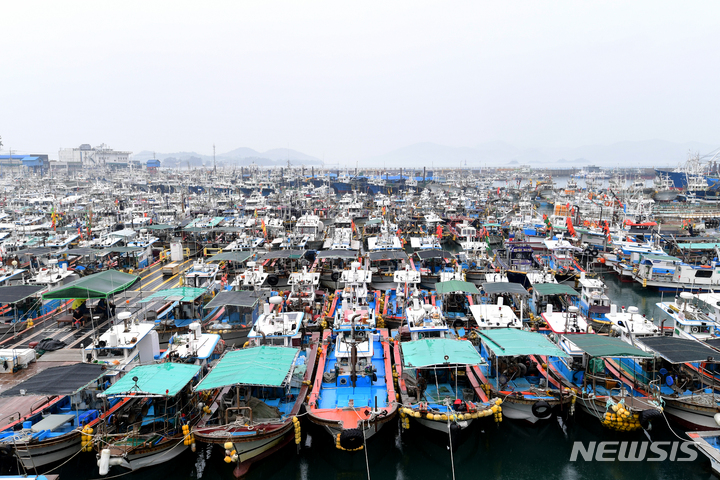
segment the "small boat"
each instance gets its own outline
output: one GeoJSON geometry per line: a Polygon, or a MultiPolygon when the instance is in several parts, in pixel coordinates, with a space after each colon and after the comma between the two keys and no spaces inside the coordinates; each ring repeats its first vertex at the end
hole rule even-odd
{"type": "Polygon", "coordinates": [[[3,392],[2,396],[15,396],[33,398],[34,395],[44,395],[47,400],[45,404],[34,404],[39,408],[9,424],[0,433],[0,455],[13,453],[26,471],[36,471],[40,468],[63,461],[80,451],[91,451],[90,435],[100,422],[127,409],[130,398],[117,398],[103,407],[102,403],[98,398],[98,394],[102,392],[103,376],[107,373],[102,365],[77,363],[73,365],[56,366],[43,370],[27,380],[3,392]]]}
{"type": "Polygon", "coordinates": [[[562,357],[567,355],[541,333],[525,331],[518,328],[496,328],[477,331],[480,342],[480,353],[485,362],[478,367],[478,375],[482,382],[489,387],[488,392],[495,396],[503,399],[503,412],[507,418],[522,420],[532,423],[549,419],[554,415],[561,415],[566,412],[572,412],[573,395],[569,390],[565,389],[559,381],[550,377],[535,356],[545,356],[562,357]]]}
{"type": "Polygon", "coordinates": [[[364,448],[365,442],[396,416],[395,390],[391,366],[390,337],[387,329],[377,328],[374,309],[367,304],[367,286],[372,277],[370,271],[360,270],[360,262],[354,262],[351,269],[342,273],[346,286],[342,293],[342,305],[336,309],[333,327],[323,332],[321,349],[316,376],[311,393],[305,407],[310,421],[325,428],[339,449],[352,451],[364,448]]]}
{"type": "Polygon", "coordinates": [[[216,278],[219,272],[219,263],[205,263],[202,258],[200,260],[193,262],[193,265],[183,273],[183,284],[189,287],[209,289],[217,289],[219,286],[216,278]]]}
{"type": "Polygon", "coordinates": [[[225,343],[219,334],[211,333],[201,333],[201,324],[198,322],[193,322],[188,327],[189,333],[176,333],[169,340],[167,348],[160,357],[160,361],[178,361],[188,363],[192,363],[202,366],[208,366],[210,362],[218,359],[223,352],[225,347],[225,343]]]}
{"type": "Polygon", "coordinates": [[[437,332],[439,336],[429,336],[437,329],[431,328],[427,338],[400,343],[395,349],[395,364],[398,376],[399,391],[403,406],[400,411],[404,430],[410,429],[410,419],[422,426],[449,436],[451,448],[456,451],[460,444],[460,433],[478,418],[494,416],[496,422],[501,421],[502,412],[500,399],[494,397],[489,399],[477,378],[477,367],[486,363],[469,341],[443,336],[448,332],[437,332]]]}
{"type": "Polygon", "coordinates": [[[254,463],[273,454],[294,440],[300,444],[301,430],[299,414],[313,376],[320,334],[316,332],[303,348],[272,345],[260,345],[228,352],[223,356],[210,372],[195,388],[196,393],[221,389],[217,403],[213,407],[213,413],[194,428],[193,433],[200,442],[222,445],[225,451],[225,463],[236,463],[233,473],[236,478],[245,475],[254,463]]]}
{"type": "Polygon", "coordinates": [[[625,432],[648,428],[653,421],[663,422],[662,407],[658,395],[654,392],[645,390],[630,377],[619,375],[613,363],[630,359],[647,360],[654,355],[616,338],[586,333],[554,333],[550,335],[567,355],[563,357],[539,356],[540,360],[551,376],[565,387],[573,389],[576,393],[576,402],[586,413],[600,421],[602,425],[614,430],[625,432]]]}
{"type": "MultiPolygon", "coordinates": [[[[190,446],[195,450],[195,440],[189,430],[205,416],[209,414],[197,404],[197,399],[192,397],[191,383],[201,371],[200,365],[181,364],[166,362],[158,364],[137,366],[98,396],[108,398],[133,396],[142,406],[141,414],[134,418],[131,426],[124,434],[109,434],[110,418],[99,425],[98,440],[95,444],[99,454],[97,463],[100,475],[107,475],[113,465],[133,471],[167,462],[182,454],[190,446]]],[[[214,395],[205,398],[205,406],[214,402],[214,395]]]]}
{"type": "Polygon", "coordinates": [[[84,349],[84,360],[88,363],[97,363],[105,365],[108,369],[108,375],[114,378],[119,378],[124,373],[131,370],[135,365],[151,363],[155,361],[155,355],[160,356],[160,347],[157,333],[154,329],[155,324],[146,322],[141,322],[136,318],[132,318],[131,312],[121,312],[116,315],[121,324],[113,325],[84,349]]]}

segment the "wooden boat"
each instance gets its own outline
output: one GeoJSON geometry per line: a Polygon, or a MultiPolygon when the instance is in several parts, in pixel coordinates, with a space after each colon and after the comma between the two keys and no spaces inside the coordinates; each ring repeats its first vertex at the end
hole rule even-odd
{"type": "Polygon", "coordinates": [[[198,375],[202,367],[196,365],[169,363],[136,366],[99,396],[107,398],[132,396],[141,406],[140,414],[126,419],[111,416],[98,426],[96,448],[99,454],[98,465],[101,475],[107,475],[111,466],[119,466],[133,471],[167,462],[178,456],[190,446],[196,445],[190,430],[204,415],[209,415],[203,407],[214,401],[215,392],[206,397],[203,406],[197,397],[192,396],[190,384],[198,375]],[[117,433],[111,433],[113,424],[123,423],[123,428],[117,433]]]}
{"type": "Polygon", "coordinates": [[[316,332],[302,349],[287,346],[263,345],[227,352],[194,390],[200,392],[217,389],[222,389],[211,415],[193,429],[193,434],[198,441],[213,444],[222,445],[225,450],[225,463],[236,463],[233,473],[238,478],[246,474],[252,464],[273,454],[292,441],[300,442],[301,429],[298,415],[309,389],[314,370],[320,333],[316,332]]]}

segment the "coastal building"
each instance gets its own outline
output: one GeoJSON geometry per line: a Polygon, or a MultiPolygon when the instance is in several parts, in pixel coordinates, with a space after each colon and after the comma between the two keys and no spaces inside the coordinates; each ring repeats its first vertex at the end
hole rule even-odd
{"type": "Polygon", "coordinates": [[[126,168],[129,162],[129,158],[132,152],[126,151],[117,151],[109,148],[105,143],[93,148],[90,144],[83,144],[76,148],[65,148],[59,150],[59,161],[69,166],[73,164],[80,164],[83,168],[104,166],[112,168],[126,168]]]}

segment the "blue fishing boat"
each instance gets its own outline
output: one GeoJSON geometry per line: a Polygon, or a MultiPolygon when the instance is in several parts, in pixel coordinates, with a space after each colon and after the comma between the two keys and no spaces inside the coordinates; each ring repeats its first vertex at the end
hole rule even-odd
{"type": "Polygon", "coordinates": [[[448,435],[451,449],[455,450],[460,446],[460,434],[479,418],[494,416],[496,422],[502,421],[502,401],[495,397],[489,398],[477,376],[477,367],[485,363],[470,341],[440,336],[405,342],[401,342],[395,350],[395,367],[397,371],[399,392],[403,406],[401,410],[402,425],[405,430],[409,429],[411,421],[431,430],[448,435]]]}
{"type": "Polygon", "coordinates": [[[371,272],[360,268],[360,262],[353,262],[350,270],[343,271],[341,280],[346,286],[341,295],[341,305],[335,310],[332,329],[323,331],[321,350],[316,377],[306,408],[310,421],[325,428],[333,438],[338,448],[344,450],[357,450],[363,448],[366,441],[381,429],[384,424],[393,419],[397,412],[397,408],[391,362],[390,340],[388,330],[376,326],[375,306],[368,302],[368,285],[372,278],[371,272]]]}
{"type": "Polygon", "coordinates": [[[51,367],[1,393],[5,397],[19,397],[43,395],[49,400],[42,407],[20,418],[6,426],[0,433],[0,455],[6,456],[14,454],[25,470],[35,471],[39,468],[60,462],[81,451],[87,452],[92,450],[89,438],[100,422],[124,410],[128,404],[128,399],[117,399],[104,406],[98,398],[106,381],[102,379],[107,373],[103,365],[78,363],[80,364],[51,367]]]}
{"type": "Polygon", "coordinates": [[[653,358],[653,354],[628,344],[620,339],[593,334],[564,332],[560,334],[550,334],[557,344],[567,355],[563,357],[540,356],[540,360],[550,373],[565,386],[575,390],[577,397],[577,402],[584,412],[599,420],[606,427],[619,431],[631,431],[641,429],[647,429],[653,420],[662,421],[662,406],[656,393],[644,391],[638,382],[623,376],[618,376],[606,359],[619,361],[630,358],[641,359],[653,358]]]}
{"type": "Polygon", "coordinates": [[[557,380],[550,377],[536,356],[566,357],[567,355],[548,339],[546,335],[514,328],[496,328],[478,331],[480,343],[479,348],[480,353],[485,362],[478,367],[478,375],[493,396],[504,398],[504,413],[506,417],[533,423],[551,418],[553,414],[560,415],[571,413],[574,395],[557,380]]]}

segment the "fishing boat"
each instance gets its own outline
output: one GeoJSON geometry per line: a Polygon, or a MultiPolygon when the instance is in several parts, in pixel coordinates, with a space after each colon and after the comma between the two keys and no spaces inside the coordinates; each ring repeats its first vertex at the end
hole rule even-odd
{"type": "Polygon", "coordinates": [[[315,306],[316,301],[320,300],[321,296],[317,294],[320,286],[320,272],[309,272],[305,265],[301,271],[291,273],[288,280],[291,289],[286,301],[287,308],[296,311],[305,311],[309,306],[311,311],[315,306]]]}
{"type": "MultiPolygon", "coordinates": [[[[116,435],[110,433],[106,425],[114,420],[109,419],[98,425],[96,448],[98,455],[97,463],[100,475],[107,475],[111,467],[116,466],[133,471],[171,461],[190,447],[195,448],[195,440],[191,433],[192,427],[208,414],[199,404],[199,399],[192,396],[191,382],[197,377],[201,370],[200,365],[182,364],[166,362],[165,363],[137,366],[98,396],[109,399],[117,397],[134,396],[136,401],[142,404],[141,414],[135,417],[130,427],[124,433],[116,435]]],[[[215,400],[212,393],[203,406],[215,400]]]]}
{"type": "Polygon", "coordinates": [[[130,399],[118,399],[110,403],[104,408],[97,396],[102,392],[103,378],[106,372],[104,366],[95,364],[76,363],[48,368],[9,389],[4,390],[0,395],[4,397],[19,397],[44,395],[48,403],[38,405],[39,408],[9,424],[0,433],[0,455],[14,455],[26,471],[36,471],[40,468],[60,462],[81,451],[90,451],[91,447],[87,438],[98,423],[105,420],[108,416],[117,414],[127,408],[130,399]]]}
{"type": "Polygon", "coordinates": [[[614,430],[624,432],[637,430],[641,428],[647,430],[653,421],[663,422],[662,407],[658,396],[653,392],[646,391],[632,377],[619,375],[615,365],[605,360],[621,361],[628,359],[647,360],[654,355],[616,338],[586,333],[552,333],[550,337],[567,356],[559,357],[540,356],[540,359],[551,375],[565,387],[575,390],[577,397],[576,402],[587,414],[600,421],[602,425],[614,430]]]}
{"type": "Polygon", "coordinates": [[[91,343],[84,348],[84,362],[105,365],[108,369],[108,375],[114,377],[113,381],[137,365],[155,362],[155,356],[160,356],[160,347],[158,334],[154,329],[154,324],[146,322],[141,322],[129,312],[121,312],[116,315],[120,323],[111,326],[91,343]]]}
{"type": "Polygon", "coordinates": [[[435,291],[437,295],[434,299],[434,303],[440,307],[444,316],[453,327],[461,327],[470,328],[470,320],[473,316],[470,307],[475,304],[480,293],[474,283],[457,280],[452,280],[443,282],[437,282],[435,286],[435,291]]]}
{"type": "Polygon", "coordinates": [[[655,355],[654,361],[628,365],[628,361],[613,365],[621,375],[633,375],[636,382],[642,383],[648,391],[656,391],[663,400],[664,412],[672,420],[691,430],[714,430],[720,427],[720,395],[717,391],[717,372],[720,361],[717,350],[695,340],[668,336],[646,335],[632,338],[635,346],[655,355]]]}
{"type": "Polygon", "coordinates": [[[714,260],[707,265],[690,265],[675,257],[665,255],[660,257],[647,254],[641,256],[638,266],[633,271],[633,279],[646,287],[656,288],[661,291],[688,291],[693,292],[712,291],[720,287],[720,273],[714,260]]]}
{"type": "Polygon", "coordinates": [[[410,429],[410,420],[433,431],[448,435],[451,449],[456,451],[461,441],[460,434],[479,418],[494,416],[496,422],[501,421],[502,411],[500,398],[488,398],[476,376],[477,367],[486,363],[469,341],[446,337],[440,336],[404,342],[400,342],[399,347],[395,349],[395,365],[397,372],[400,397],[403,405],[400,410],[404,430],[410,429]]]}
{"type": "Polygon", "coordinates": [[[274,345],[259,345],[226,353],[203,380],[195,388],[196,393],[220,389],[217,403],[212,406],[212,414],[193,429],[193,433],[200,442],[221,445],[225,451],[225,463],[236,463],[233,473],[236,478],[244,476],[254,463],[268,457],[293,441],[300,443],[302,433],[299,414],[313,376],[320,334],[315,332],[309,342],[299,348],[274,345]]]}
{"type": "Polygon", "coordinates": [[[578,264],[574,256],[574,252],[581,252],[582,249],[573,245],[566,239],[561,237],[557,239],[546,239],[544,243],[548,252],[547,254],[539,255],[540,262],[554,272],[556,279],[561,282],[575,279],[583,270],[578,264]]]}
{"type": "Polygon", "coordinates": [[[370,269],[372,273],[372,288],[376,290],[385,291],[395,288],[394,276],[395,272],[404,270],[405,266],[409,261],[408,255],[403,250],[383,250],[381,251],[374,251],[369,253],[368,258],[370,262],[370,269]]]}
{"type": "Polygon", "coordinates": [[[211,362],[218,359],[223,352],[225,347],[225,343],[219,334],[213,333],[201,333],[202,325],[198,322],[192,322],[188,327],[188,333],[176,333],[169,339],[167,349],[160,355],[160,361],[171,361],[189,363],[193,363],[204,367],[208,366],[211,362]]]}
{"type": "Polygon", "coordinates": [[[495,328],[478,331],[480,343],[479,350],[484,361],[476,372],[490,395],[504,399],[502,411],[507,418],[526,421],[533,424],[539,421],[550,419],[554,415],[560,416],[572,412],[573,394],[562,386],[560,382],[550,377],[537,357],[543,356],[566,357],[567,355],[548,339],[544,334],[522,330],[518,328],[495,328]]]}
{"type": "Polygon", "coordinates": [[[575,304],[579,307],[581,313],[586,319],[590,321],[596,332],[603,332],[596,327],[603,327],[605,318],[610,311],[611,303],[607,293],[607,287],[602,280],[595,278],[588,278],[584,272],[581,272],[578,282],[581,288],[579,297],[573,297],[577,299],[575,304]]]}
{"type": "Polygon", "coordinates": [[[336,309],[332,329],[323,331],[321,348],[316,377],[306,407],[310,421],[325,428],[340,449],[357,450],[364,447],[365,442],[396,415],[397,409],[391,363],[390,339],[387,329],[377,328],[374,309],[367,303],[367,286],[372,277],[371,272],[362,269],[359,262],[353,262],[351,270],[343,272],[345,287],[342,293],[342,304],[336,309]]]}
{"type": "Polygon", "coordinates": [[[720,323],[717,322],[715,316],[708,313],[707,309],[700,304],[702,302],[695,303],[696,296],[689,292],[680,292],[674,300],[656,303],[656,306],[673,319],[674,335],[683,338],[687,338],[695,340],[704,341],[720,337],[720,323]]]}
{"type": "Polygon", "coordinates": [[[202,258],[193,262],[191,267],[183,273],[183,284],[188,287],[208,289],[217,289],[219,286],[216,278],[219,272],[219,264],[215,263],[206,263],[202,258]]]}
{"type": "Polygon", "coordinates": [[[209,302],[203,306],[204,310],[214,311],[218,312],[210,322],[206,324],[206,331],[219,334],[224,342],[231,347],[243,345],[247,340],[247,335],[260,314],[259,306],[263,297],[260,292],[252,291],[221,291],[209,302]]]}

